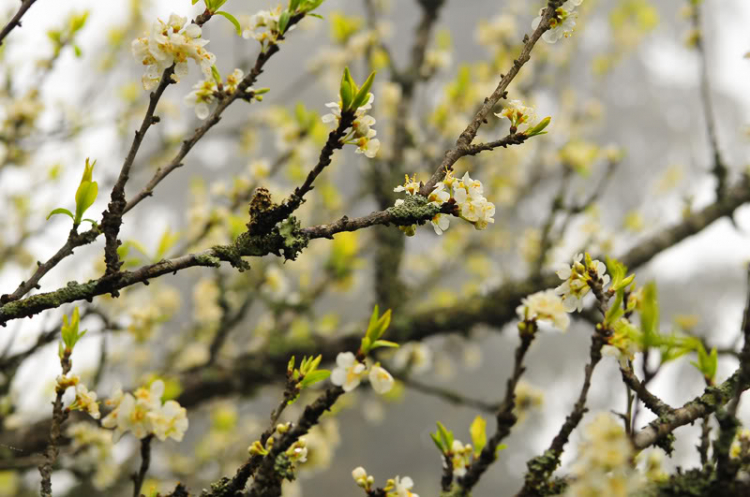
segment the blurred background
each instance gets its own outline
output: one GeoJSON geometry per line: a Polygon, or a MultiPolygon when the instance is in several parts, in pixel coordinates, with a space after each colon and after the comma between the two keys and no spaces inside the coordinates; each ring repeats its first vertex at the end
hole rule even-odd
{"type": "MultiPolygon", "coordinates": [[[[409,296],[394,309],[394,317],[446,311],[494,296],[493,290],[567,261],[579,250],[616,256],[716,199],[700,89],[701,59],[684,2],[661,0],[585,0],[573,36],[552,45],[540,42],[508,93],[553,118],[547,134],[519,146],[460,161],[456,168],[484,181],[486,197],[497,205],[496,223],[482,233],[457,220],[441,238],[427,224],[405,242],[405,257],[394,269],[409,296]],[[585,205],[581,212],[555,218],[548,252],[541,257],[543,230],[558,191],[568,205],[585,205]]],[[[247,190],[265,185],[279,201],[313,166],[328,130],[322,123],[302,127],[297,116],[327,113],[324,104],[337,99],[338,79],[345,64],[361,82],[371,66],[378,69],[373,114],[383,147],[376,161],[368,161],[348,147],[338,154],[299,215],[304,227],[379,209],[377,191],[396,187],[405,172],[426,180],[476,108],[509,68],[542,2],[447,0],[432,33],[423,75],[405,120],[409,141],[395,165],[393,148],[399,93],[376,42],[382,39],[399,68],[407,67],[421,10],[416,1],[373,1],[377,19],[368,15],[363,1],[327,0],[319,10],[324,19],[305,19],[288,37],[255,86],[271,88],[263,102],[237,102],[154,194],[126,216],[122,231],[128,267],[226,242],[243,230],[247,190]],[[386,163],[388,174],[373,174],[386,163]]],[[[2,109],[6,140],[0,143],[0,292],[9,293],[64,242],[70,227],[62,216],[44,219],[52,208],[71,205],[85,157],[96,159],[100,194],[90,213],[101,213],[148,99],[140,84],[141,68],[128,47],[157,17],[166,20],[172,12],[193,18],[202,11],[185,0],[68,3],[39,0],[2,45],[2,109]],[[56,44],[70,15],[88,11],[87,23],[70,43],[56,44]],[[27,119],[10,141],[7,127],[15,113],[27,119]]],[[[107,398],[118,384],[131,389],[159,375],[178,399],[192,370],[196,382],[205,377],[209,345],[226,308],[239,317],[216,361],[212,374],[270,368],[289,350],[315,350],[332,360],[324,345],[350,333],[360,333],[373,304],[386,305],[373,282],[383,280],[382,246],[393,243],[379,230],[314,241],[297,261],[282,264],[273,256],[251,261],[251,272],[189,270],[81,307],[89,334],[75,350],[73,372],[94,380],[100,398],[107,398]]],[[[311,457],[285,495],[358,495],[350,470],[361,465],[381,484],[396,475],[413,477],[419,495],[438,495],[442,462],[428,434],[439,420],[467,443],[471,421],[480,413],[495,427],[487,408],[501,400],[517,340],[515,323],[468,319],[463,327],[419,334],[427,338],[381,360],[405,382],[383,399],[364,387],[342,399],[341,408],[310,435],[311,457]]],[[[746,293],[750,211],[742,206],[732,221],[724,218],[637,269],[638,282],[657,281],[662,329],[695,334],[718,348],[736,347],[746,293]]],[[[158,443],[144,490],[170,491],[181,480],[194,492],[238,468],[280,397],[266,370],[252,383],[238,373],[227,394],[192,403],[185,441],[158,443]]],[[[566,334],[545,327],[527,357],[528,407],[499,457],[474,491],[475,497],[515,495],[529,460],[546,449],[579,393],[593,325],[576,320],[566,334]]],[[[706,65],[719,146],[733,183],[750,167],[750,59],[750,3],[742,0],[704,0],[701,10],[706,65]]],[[[35,495],[39,477],[35,465],[38,447],[17,445],[24,430],[47,417],[59,366],[55,341],[31,353],[19,367],[1,371],[0,495],[35,495]]],[[[117,443],[63,451],[52,484],[58,495],[131,495],[129,476],[138,461],[136,440],[129,434],[117,443]]],[[[200,123],[182,100],[201,75],[192,62],[189,76],[168,90],[156,113],[162,118],[144,142],[127,191],[133,196],[200,123]]],[[[223,75],[250,67],[258,52],[258,42],[237,37],[230,23],[216,17],[202,31],[223,75]]],[[[666,365],[651,386],[670,405],[681,405],[705,389],[701,374],[685,358],[666,365]]],[[[103,271],[102,241],[79,249],[43,279],[41,292],[98,276],[103,271]]],[[[0,329],[0,349],[7,357],[28,350],[63,314],[55,309],[0,329]]],[[[588,405],[592,412],[625,409],[625,393],[615,359],[606,358],[596,371],[588,405]]],[[[675,455],[666,467],[697,465],[697,425],[678,429],[675,455]]],[[[267,2],[230,0],[224,9],[238,16],[271,7],[267,2]]],[[[505,135],[505,124],[494,119],[479,135],[484,141],[505,135]]],[[[721,355],[717,380],[722,381],[737,367],[734,356],[721,355]]],[[[0,16],[8,20],[19,2],[2,0],[0,16]]],[[[287,412],[290,421],[312,397],[304,397],[287,412]]],[[[744,403],[740,419],[750,422],[750,407],[744,403]]],[[[643,411],[639,427],[653,419],[643,411]]],[[[397,338],[411,336],[407,325],[397,338]]]]}

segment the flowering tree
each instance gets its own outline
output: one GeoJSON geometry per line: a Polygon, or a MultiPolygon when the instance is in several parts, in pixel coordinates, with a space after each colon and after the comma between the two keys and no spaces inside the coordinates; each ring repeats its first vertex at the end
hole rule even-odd
{"type": "MultiPolygon", "coordinates": [[[[346,493],[383,497],[497,495],[750,495],[750,431],[743,430],[742,393],[750,387],[750,297],[732,326],[733,345],[721,348],[715,337],[696,329],[696,318],[665,312],[646,264],[750,202],[748,177],[735,171],[719,145],[702,28],[702,0],[684,0],[689,49],[701,60],[699,89],[709,153],[704,173],[712,187],[710,202],[686,201],[680,217],[645,227],[644,213],[634,209],[615,230],[599,212],[623,201],[611,188],[631,166],[627,148],[604,144],[598,132],[602,103],[583,104],[559,83],[587,53],[576,31],[605,10],[614,42],[587,61],[596,75],[594,94],[658,24],[658,10],[647,0],[619,0],[603,6],[581,0],[551,0],[532,7],[514,0],[477,26],[477,40],[489,53],[487,60],[453,67],[451,33],[438,30],[448,0],[346,2],[344,11],[330,10],[334,0],[296,0],[252,14],[239,1],[193,0],[193,16],[153,14],[144,1],[132,0],[103,43],[89,43],[89,13],[75,13],[47,32],[47,55],[14,59],[14,37],[35,29],[32,15],[49,0],[22,0],[0,33],[3,78],[0,162],[4,215],[0,245],[2,350],[0,362],[0,495],[186,495],[267,497],[305,492],[301,479],[333,464],[329,480],[345,480],[346,493]],[[571,328],[587,337],[586,353],[563,359],[567,371],[576,371],[574,388],[561,389],[565,412],[536,426],[539,444],[512,437],[540,410],[544,389],[525,380],[545,363],[528,356],[533,346],[571,328]],[[437,411],[419,422],[430,438],[387,424],[371,441],[338,435],[338,420],[359,403],[369,422],[383,418],[383,409],[416,391],[471,410],[471,421],[460,427],[437,411]],[[493,391],[451,390],[438,372],[451,352],[474,350],[479,325],[512,336],[512,348],[498,353],[508,379],[493,391]],[[434,442],[391,474],[368,474],[368,461],[336,458],[333,449],[359,445],[382,460],[394,449],[368,450],[387,436],[389,447],[434,442]],[[46,82],[65,64],[84,67],[91,86],[74,105],[52,106],[46,82]],[[402,51],[389,39],[389,20],[403,9],[419,16],[411,48],[402,51]],[[693,396],[681,398],[662,380],[675,363],[688,367],[693,396]],[[680,436],[701,462],[671,471],[661,463],[665,453],[683,465],[680,436]],[[306,41],[320,50],[307,52],[304,69],[283,61],[285,52],[306,41]],[[528,462],[501,484],[492,479],[493,468],[521,457],[528,462]],[[188,187],[173,188],[203,161],[226,170],[196,176],[188,187]],[[596,401],[594,381],[620,396],[617,402],[596,401]],[[310,32],[330,28],[330,40],[317,47],[310,32]],[[300,97],[312,87],[334,101],[300,97]],[[696,422],[702,427],[695,437],[676,430],[696,422]],[[140,83],[129,82],[138,64],[140,83]]],[[[660,183],[675,183],[672,168],[660,183]]],[[[671,202],[644,197],[661,208],[671,202]]],[[[353,431],[367,431],[358,416],[353,431]]]]}

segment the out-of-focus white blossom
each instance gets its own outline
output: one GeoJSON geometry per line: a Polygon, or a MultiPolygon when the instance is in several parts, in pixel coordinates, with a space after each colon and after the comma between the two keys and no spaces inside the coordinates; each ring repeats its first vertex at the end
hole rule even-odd
{"type": "Polygon", "coordinates": [[[596,495],[618,497],[626,497],[635,494],[642,486],[645,480],[631,467],[631,459],[633,455],[633,448],[620,420],[607,413],[601,413],[586,427],[584,441],[579,448],[578,457],[573,469],[574,479],[564,495],[568,497],[582,497],[596,495]]]}
{"type": "Polygon", "coordinates": [[[97,393],[88,391],[87,387],[82,383],[78,383],[75,387],[76,393],[76,397],[73,403],[70,407],[71,410],[80,410],[88,413],[95,419],[99,419],[100,417],[99,405],[97,401],[97,393]]]}
{"type": "MultiPolygon", "coordinates": [[[[277,43],[280,35],[281,35],[279,22],[284,9],[280,4],[276,8],[269,10],[262,10],[253,15],[247,16],[239,16],[238,20],[242,30],[242,37],[246,39],[253,39],[261,43],[264,49],[269,45],[277,43]]],[[[287,32],[292,30],[297,26],[292,26],[287,29],[287,32]]]]}
{"type": "Polygon", "coordinates": [[[170,400],[162,405],[161,399],[164,393],[165,386],[162,380],[155,380],[148,389],[139,387],[133,394],[124,393],[119,388],[111,398],[104,403],[114,408],[102,421],[102,426],[106,428],[115,428],[118,437],[128,431],[132,432],[137,438],[142,439],[149,435],[154,435],[162,441],[171,438],[181,441],[188,426],[188,420],[186,416],[186,410],[175,401],[170,400]]]}
{"type": "Polygon", "coordinates": [[[203,120],[207,118],[210,112],[209,105],[215,101],[215,96],[217,89],[216,81],[212,78],[208,78],[195,84],[192,92],[185,96],[184,101],[186,105],[194,107],[196,115],[199,119],[203,120]]]}
{"type": "Polygon", "coordinates": [[[414,485],[413,481],[409,476],[402,478],[396,476],[394,480],[389,480],[389,484],[384,488],[388,491],[387,496],[390,497],[419,497],[417,493],[410,492],[414,485]]]}
{"type": "Polygon", "coordinates": [[[563,331],[567,330],[570,320],[565,306],[562,300],[555,291],[550,289],[545,291],[537,292],[522,299],[521,305],[517,307],[516,311],[520,319],[525,320],[544,320],[551,321],[555,327],[563,331]]]}
{"type": "Polygon", "coordinates": [[[376,364],[370,368],[369,374],[369,378],[372,388],[379,394],[384,394],[389,392],[392,388],[394,384],[394,380],[390,373],[378,364],[376,364]]]}

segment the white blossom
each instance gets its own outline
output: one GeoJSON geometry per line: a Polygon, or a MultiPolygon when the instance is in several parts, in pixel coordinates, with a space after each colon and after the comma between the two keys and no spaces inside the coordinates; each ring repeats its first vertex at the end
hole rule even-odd
{"type": "Polygon", "coordinates": [[[407,476],[402,479],[397,475],[394,480],[394,484],[392,492],[388,493],[389,496],[398,497],[419,497],[418,495],[410,491],[414,484],[412,479],[407,476]]]}
{"type": "Polygon", "coordinates": [[[376,364],[370,368],[369,374],[369,378],[372,388],[379,394],[386,394],[391,390],[394,384],[394,380],[390,373],[378,364],[376,364]]]}
{"type": "MultiPolygon", "coordinates": [[[[556,10],[555,16],[550,19],[550,28],[542,35],[542,39],[549,43],[555,43],[560,39],[570,37],[576,26],[575,19],[579,13],[574,12],[575,8],[581,4],[583,0],[567,0],[563,5],[556,10]]],[[[536,30],[541,22],[544,11],[544,9],[541,9],[538,17],[533,20],[531,28],[536,30]]]]}
{"type": "Polygon", "coordinates": [[[567,330],[570,320],[563,302],[561,298],[556,294],[555,290],[547,290],[532,294],[522,299],[521,305],[517,307],[516,311],[520,319],[527,320],[547,320],[552,322],[554,326],[563,331],[567,330]]]}
{"type": "Polygon", "coordinates": [[[337,366],[332,372],[331,377],[331,381],[334,385],[342,387],[345,392],[349,392],[356,388],[360,383],[366,372],[366,366],[357,360],[355,355],[351,352],[342,352],[337,355],[336,362],[337,366]]]}
{"type": "Polygon", "coordinates": [[[192,59],[198,64],[206,78],[211,77],[211,67],[215,64],[216,56],[203,48],[209,41],[201,38],[202,30],[197,24],[187,24],[187,18],[172,14],[166,24],[161,19],[154,22],[148,36],[139,37],[132,42],[131,47],[134,57],[146,67],[146,72],[142,79],[144,90],[151,90],[157,86],[164,71],[174,64],[175,66],[172,80],[178,82],[180,78],[188,74],[187,60],[192,59]]]}

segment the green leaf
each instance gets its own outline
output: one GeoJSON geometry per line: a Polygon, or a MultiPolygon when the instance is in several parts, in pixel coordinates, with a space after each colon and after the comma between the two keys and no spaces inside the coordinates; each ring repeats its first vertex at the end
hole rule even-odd
{"type": "Polygon", "coordinates": [[[454,439],[453,437],[453,433],[446,428],[443,424],[438,421],[437,424],[438,430],[437,432],[440,438],[442,445],[445,448],[445,452],[449,451],[453,444],[454,439]]]}
{"type": "Polygon", "coordinates": [[[369,93],[373,83],[376,72],[372,72],[367,79],[360,89],[353,101],[352,108],[356,109],[362,106],[367,102],[369,93]]]}
{"type": "Polygon", "coordinates": [[[194,5],[200,0],[192,0],[192,5],[194,5]]]}
{"type": "Polygon", "coordinates": [[[390,325],[391,319],[391,310],[389,309],[381,316],[376,325],[377,329],[377,332],[374,338],[378,339],[383,336],[383,335],[390,325]]]}
{"type": "Polygon", "coordinates": [[[361,342],[361,346],[360,347],[363,354],[366,355],[371,350],[372,346],[372,342],[368,337],[364,337],[361,342]]]}
{"type": "Polygon", "coordinates": [[[352,76],[347,66],[344,70],[344,75],[347,79],[352,89],[353,95],[357,94],[359,90],[359,88],[352,76]]]}
{"type": "Polygon", "coordinates": [[[85,211],[94,203],[98,195],[98,184],[95,182],[82,182],[80,185],[76,193],[76,213],[74,221],[75,224],[79,224],[85,211]]]}
{"type": "Polygon", "coordinates": [[[546,134],[543,130],[548,126],[551,120],[551,117],[546,117],[541,121],[533,128],[524,133],[529,137],[536,136],[546,134]]]}
{"type": "Polygon", "coordinates": [[[71,219],[75,220],[75,218],[73,214],[67,209],[63,208],[57,208],[50,212],[46,219],[49,220],[53,215],[60,214],[64,214],[70,216],[71,219]]]}
{"type": "Polygon", "coordinates": [[[383,340],[376,340],[372,345],[371,350],[382,347],[395,348],[399,348],[400,346],[399,344],[394,342],[383,340]]]}
{"type": "Polygon", "coordinates": [[[324,19],[324,17],[320,15],[312,13],[308,13],[305,15],[313,17],[320,19],[324,19]]]}
{"type": "Polygon", "coordinates": [[[430,433],[430,436],[433,441],[440,452],[443,453],[447,452],[447,451],[443,446],[438,434],[436,433],[430,433]]]}
{"type": "Polygon", "coordinates": [[[659,321],[658,312],[657,291],[655,282],[650,282],[644,287],[643,294],[643,300],[640,313],[641,321],[641,327],[644,333],[645,346],[652,346],[656,344],[658,340],[658,323],[659,321]]]}
{"type": "Polygon", "coordinates": [[[179,240],[180,236],[179,233],[172,233],[170,228],[167,228],[163,234],[161,238],[154,259],[153,257],[154,262],[161,260],[166,254],[175,244],[179,240]]]}
{"type": "MultiPolygon", "coordinates": [[[[301,10],[305,12],[311,12],[319,7],[325,0],[303,0],[304,2],[301,6],[301,10]]],[[[314,16],[318,17],[317,15],[314,16]]]]}
{"type": "Polygon", "coordinates": [[[82,55],[82,51],[80,47],[76,44],[74,44],[73,47],[75,56],[79,59],[82,55]]]}
{"type": "Polygon", "coordinates": [[[306,375],[300,383],[300,387],[304,388],[326,379],[331,375],[331,371],[325,370],[316,370],[306,375]]]}
{"type": "Polygon", "coordinates": [[[604,322],[606,325],[610,325],[616,321],[625,314],[622,308],[622,304],[624,297],[624,290],[619,290],[616,294],[615,300],[607,311],[604,322]]]}
{"type": "Polygon", "coordinates": [[[497,446],[496,451],[496,456],[497,454],[497,453],[508,448],[508,445],[506,444],[501,444],[497,446]]]}
{"type": "Polygon", "coordinates": [[[477,456],[481,453],[487,442],[486,433],[486,421],[481,416],[477,416],[472,423],[470,427],[470,432],[475,455],[477,456]]]}
{"type": "Polygon", "coordinates": [[[349,81],[347,77],[348,72],[348,68],[346,68],[341,80],[340,91],[341,104],[342,112],[349,110],[351,106],[354,93],[354,90],[351,86],[349,81]]]}
{"type": "Polygon", "coordinates": [[[289,4],[288,9],[291,13],[295,13],[297,10],[300,4],[301,0],[290,0],[289,4]]]}
{"type": "Polygon", "coordinates": [[[291,16],[289,12],[289,11],[286,10],[281,13],[279,20],[279,32],[282,36],[286,31],[287,27],[288,27],[291,16]]]}
{"type": "Polygon", "coordinates": [[[216,11],[214,14],[222,16],[234,25],[234,26],[239,37],[242,35],[242,29],[240,24],[238,20],[231,14],[227,12],[223,11],[216,11]]]}

